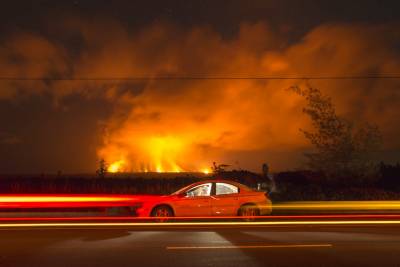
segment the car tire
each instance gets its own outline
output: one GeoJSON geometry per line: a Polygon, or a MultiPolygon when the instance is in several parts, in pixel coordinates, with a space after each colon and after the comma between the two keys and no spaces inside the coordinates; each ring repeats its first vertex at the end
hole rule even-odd
{"type": "Polygon", "coordinates": [[[260,215],[260,209],[254,204],[244,204],[246,205],[242,205],[239,210],[238,213],[239,216],[248,217],[245,219],[251,220],[252,217],[256,217],[260,215]]]}
{"type": "Polygon", "coordinates": [[[173,217],[174,215],[173,211],[169,206],[165,205],[161,205],[154,208],[151,213],[151,217],[162,218],[164,218],[173,217]]]}

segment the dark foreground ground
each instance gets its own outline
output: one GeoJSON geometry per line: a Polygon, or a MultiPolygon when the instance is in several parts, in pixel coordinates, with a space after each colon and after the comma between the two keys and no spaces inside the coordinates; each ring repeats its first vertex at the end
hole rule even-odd
{"type": "Polygon", "coordinates": [[[63,229],[48,228],[34,229],[0,229],[0,267],[33,266],[47,267],[62,266],[108,266],[128,267],[141,266],[189,266],[193,267],[218,266],[298,266],[400,266],[400,226],[387,225],[313,226],[296,225],[294,226],[261,226],[242,227],[226,226],[198,228],[179,227],[171,228],[151,228],[127,227],[120,229],[107,227],[63,229]]]}

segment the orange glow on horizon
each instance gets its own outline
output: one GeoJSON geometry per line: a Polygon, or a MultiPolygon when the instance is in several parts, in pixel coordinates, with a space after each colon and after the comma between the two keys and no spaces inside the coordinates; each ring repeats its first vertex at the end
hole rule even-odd
{"type": "MultiPolygon", "coordinates": [[[[244,169],[259,170],[266,154],[270,165],[277,169],[293,168],[300,160],[298,151],[312,148],[299,130],[312,128],[310,119],[301,112],[306,103],[303,98],[285,90],[296,84],[303,85],[305,81],[297,81],[282,79],[268,81],[245,79],[195,79],[183,81],[168,81],[150,80],[139,86],[144,89],[137,93],[119,95],[115,93],[120,85],[110,87],[109,99],[121,105],[106,122],[107,130],[103,137],[104,144],[99,148],[98,156],[111,163],[123,158],[127,159],[123,171],[154,172],[200,172],[207,162],[218,162],[233,165],[236,160],[244,169]],[[247,157],[253,157],[255,161],[250,161],[247,157]]],[[[116,66],[115,75],[120,77],[124,73],[152,73],[156,76],[162,76],[166,73],[172,76],[180,76],[184,73],[201,73],[205,77],[257,77],[270,76],[283,77],[324,76],[328,74],[360,75],[367,69],[377,69],[385,73],[398,73],[398,65],[392,63],[396,55],[392,54],[389,42],[381,42],[392,34],[392,26],[376,27],[356,25],[321,25],[308,32],[297,42],[292,42],[273,31],[269,24],[259,23],[241,24],[237,35],[228,41],[217,33],[211,34],[208,28],[198,28],[181,35],[177,42],[168,38],[176,30],[169,27],[151,27],[132,40],[122,36],[117,40],[128,40],[121,43],[121,48],[130,48],[119,53],[124,56],[115,61],[111,58],[96,55],[91,59],[99,65],[92,64],[99,76],[103,75],[104,67],[112,63],[116,66]],[[161,49],[160,54],[167,56],[155,59],[151,53],[147,53],[146,46],[130,46],[131,43],[145,44],[156,36],[161,36],[155,41],[161,49]],[[347,69],[359,61],[358,68],[347,69]],[[332,62],[320,61],[327,57],[332,58],[332,62]],[[135,60],[130,55],[143,55],[135,60]],[[370,35],[383,37],[371,40],[370,35]],[[194,51],[192,55],[181,51],[194,51]],[[336,47],[331,51],[323,48],[336,47]],[[371,45],[379,49],[371,50],[371,45]],[[280,44],[286,44],[284,50],[280,44]],[[171,45],[164,46],[164,41],[171,45]]],[[[352,94],[341,94],[337,89],[347,85],[338,80],[314,80],[312,86],[321,89],[324,95],[334,98],[338,113],[349,115],[348,120],[377,122],[384,132],[391,132],[391,136],[399,135],[393,126],[398,103],[393,101],[384,109],[384,114],[376,113],[382,104],[374,99],[384,99],[381,88],[388,87],[380,82],[375,83],[369,95],[365,98],[363,82],[351,84],[352,94]],[[365,102],[365,112],[359,113],[351,103],[357,103],[361,97],[365,102]]],[[[390,96],[395,95],[395,87],[383,90],[390,96]]],[[[107,49],[108,42],[103,42],[107,49]]]]}
{"type": "MultiPolygon", "coordinates": [[[[323,22],[311,25],[294,39],[290,30],[286,32],[264,19],[238,20],[228,39],[219,29],[202,23],[185,27],[161,20],[142,24],[140,30],[132,30],[116,18],[77,19],[68,17],[66,21],[62,17],[52,27],[61,30],[73,28],[77,35],[84,37],[76,57],[62,42],[55,42],[39,32],[11,31],[2,37],[7,48],[0,47],[0,60],[4,76],[13,77],[0,92],[0,99],[5,102],[45,95],[59,103],[67,100],[81,107],[88,98],[95,105],[94,112],[82,113],[97,128],[92,132],[81,131],[78,136],[82,143],[78,148],[73,138],[80,127],[68,127],[57,137],[66,144],[53,155],[61,160],[71,146],[80,154],[91,153],[93,144],[98,159],[108,163],[108,173],[133,172],[191,172],[212,173],[203,169],[213,162],[230,165],[237,169],[259,172],[264,161],[276,172],[303,168],[303,152],[311,151],[313,146],[299,129],[313,131],[312,120],[302,111],[308,101],[287,89],[294,85],[303,86],[308,85],[321,90],[324,96],[331,98],[339,116],[360,126],[365,122],[378,125],[384,140],[382,151],[390,159],[399,147],[400,126],[398,120],[400,101],[398,79],[374,79],[373,83],[360,78],[366,75],[395,77],[400,71],[397,37],[392,34],[398,31],[396,23],[382,23],[378,25],[351,22],[335,23],[323,22]],[[19,76],[45,78],[54,72],[61,77],[69,77],[68,70],[73,67],[75,77],[88,78],[71,82],[67,79],[46,83],[13,80],[19,76]],[[103,33],[104,24],[111,35],[103,33]],[[314,79],[320,77],[335,79],[314,79]],[[359,77],[353,80],[346,78],[359,77]]],[[[65,167],[49,161],[43,171],[62,169],[67,172],[94,172],[96,168],[94,160],[73,157],[65,167]]],[[[53,122],[40,119],[39,130],[45,133],[53,122]]],[[[22,141],[7,133],[3,142],[12,144],[22,141]]],[[[44,138],[40,138],[39,148],[50,151],[44,138]]],[[[22,165],[29,157],[18,159],[22,165]]],[[[29,173],[29,169],[17,171],[29,173]]],[[[87,112],[85,108],[78,112],[87,112]]]]}
{"type": "Polygon", "coordinates": [[[208,168],[205,168],[201,170],[202,173],[206,175],[210,174],[211,172],[212,171],[208,168]]]}
{"type": "Polygon", "coordinates": [[[108,172],[113,173],[121,172],[124,170],[122,169],[125,162],[124,160],[120,160],[115,162],[114,162],[107,168],[108,172]]]}
{"type": "MultiPolygon", "coordinates": [[[[112,173],[131,171],[137,172],[178,173],[185,171],[180,162],[186,160],[187,141],[182,137],[167,135],[169,136],[149,136],[145,135],[140,137],[140,141],[135,139],[131,141],[140,146],[135,149],[142,159],[135,161],[135,157],[129,157],[129,146],[116,149],[115,147],[105,147],[101,153],[107,162],[112,162],[107,170],[112,173]],[[124,158],[121,161],[120,158],[124,158]]],[[[127,136],[128,142],[130,140],[127,136]]]]}
{"type": "Polygon", "coordinates": [[[176,163],[177,158],[184,148],[182,140],[178,138],[171,136],[159,136],[147,138],[143,144],[143,149],[148,152],[150,160],[149,166],[151,170],[153,163],[156,167],[155,169],[157,173],[165,172],[181,172],[182,168],[176,163]]]}

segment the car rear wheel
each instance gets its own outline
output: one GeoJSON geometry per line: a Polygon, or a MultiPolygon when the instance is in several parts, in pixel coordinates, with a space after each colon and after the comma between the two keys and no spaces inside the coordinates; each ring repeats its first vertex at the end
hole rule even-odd
{"type": "Polygon", "coordinates": [[[256,205],[252,204],[244,204],[239,210],[238,215],[240,216],[247,217],[252,218],[250,217],[255,217],[260,215],[260,211],[258,207],[256,205]]]}
{"type": "Polygon", "coordinates": [[[172,210],[169,206],[163,205],[162,205],[154,208],[151,213],[151,217],[164,218],[169,217],[173,217],[174,215],[172,210]]]}

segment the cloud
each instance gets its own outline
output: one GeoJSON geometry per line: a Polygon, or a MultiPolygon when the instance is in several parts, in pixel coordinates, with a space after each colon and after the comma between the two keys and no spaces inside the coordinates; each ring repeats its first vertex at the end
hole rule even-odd
{"type": "Polygon", "coordinates": [[[0,144],[5,145],[13,145],[17,144],[22,143],[22,141],[19,137],[6,133],[4,133],[0,132],[0,144]]]}
{"type": "MultiPolygon", "coordinates": [[[[79,45],[64,46],[63,42],[51,41],[42,36],[21,34],[12,35],[0,49],[0,72],[9,76],[54,77],[107,77],[202,76],[227,77],[303,75],[342,76],[399,73],[400,67],[397,46],[400,39],[395,25],[382,25],[378,26],[338,24],[322,25],[314,29],[299,40],[289,41],[288,37],[271,29],[266,22],[252,23],[243,23],[235,37],[227,39],[208,27],[195,27],[189,30],[165,23],[155,23],[132,33],[114,21],[85,22],[74,18],[61,24],[66,39],[70,36],[79,40],[79,45]]],[[[297,164],[293,158],[293,153],[299,156],[309,145],[300,133],[299,128],[309,128],[309,120],[302,114],[303,100],[284,89],[300,81],[286,80],[151,80],[120,82],[116,81],[46,82],[25,83],[17,82],[2,83],[0,98],[17,98],[24,94],[47,92],[59,97],[78,93],[85,97],[103,97],[116,104],[116,110],[106,123],[103,146],[98,148],[98,155],[110,163],[119,162],[121,170],[132,171],[180,170],[195,171],[209,167],[212,161],[224,162],[233,161],[246,162],[245,168],[255,168],[264,161],[268,161],[277,168],[292,167],[297,164]],[[252,163],[247,159],[253,157],[252,163]]],[[[311,83],[332,97],[340,113],[352,120],[366,120],[378,123],[387,138],[387,146],[392,148],[400,145],[394,137],[400,134],[398,119],[400,98],[397,80],[310,81],[311,83]]]]}

